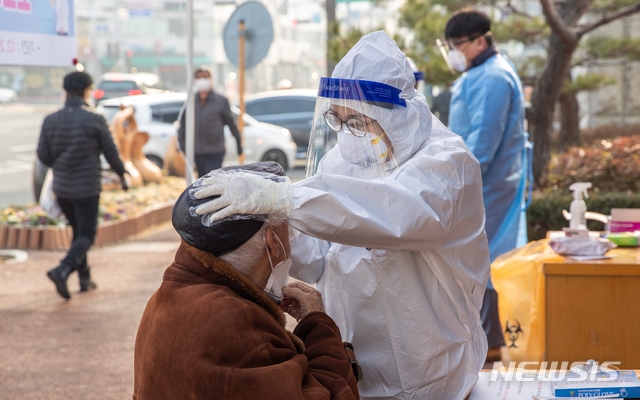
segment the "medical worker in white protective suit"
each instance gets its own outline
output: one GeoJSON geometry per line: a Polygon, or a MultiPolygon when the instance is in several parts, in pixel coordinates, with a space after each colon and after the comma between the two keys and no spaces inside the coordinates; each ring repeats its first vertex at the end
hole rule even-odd
{"type": "MultiPolygon", "coordinates": [[[[278,183],[245,173],[215,173],[193,194],[199,198],[219,196],[193,210],[208,224],[246,214],[283,215],[299,231],[292,240],[291,276],[310,282],[317,282],[328,314],[337,322],[344,340],[352,343],[364,374],[359,386],[361,397],[367,399],[421,399],[448,400],[465,399],[476,382],[487,352],[486,336],[479,322],[479,311],[489,274],[489,252],[485,233],[480,166],[459,136],[454,135],[430,113],[424,96],[414,89],[414,76],[406,57],[386,33],[380,31],[365,35],[337,65],[332,77],[321,80],[311,137],[307,169],[308,178],[295,184],[278,183]]],[[[274,267],[274,277],[281,276],[280,266],[288,267],[286,262],[274,267]]]]}

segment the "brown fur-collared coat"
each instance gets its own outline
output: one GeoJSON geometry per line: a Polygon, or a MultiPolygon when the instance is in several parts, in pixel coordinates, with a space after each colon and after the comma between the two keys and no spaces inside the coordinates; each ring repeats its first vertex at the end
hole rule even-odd
{"type": "Polygon", "coordinates": [[[133,400],[184,399],[358,399],[357,385],[337,327],[325,313],[314,312],[301,319],[293,334],[285,330],[285,316],[277,305],[255,284],[224,261],[210,254],[196,249],[183,242],[177,252],[173,264],[165,271],[162,284],[149,301],[140,322],[135,345],[133,400]]]}

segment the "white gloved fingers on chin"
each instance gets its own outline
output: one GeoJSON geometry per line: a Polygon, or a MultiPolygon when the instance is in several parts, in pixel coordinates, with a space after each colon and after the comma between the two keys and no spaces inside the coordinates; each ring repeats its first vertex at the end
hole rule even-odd
{"type": "Polygon", "coordinates": [[[206,214],[220,210],[224,208],[228,208],[232,203],[227,197],[223,196],[199,205],[195,207],[195,213],[198,215],[202,215],[206,214]]]}

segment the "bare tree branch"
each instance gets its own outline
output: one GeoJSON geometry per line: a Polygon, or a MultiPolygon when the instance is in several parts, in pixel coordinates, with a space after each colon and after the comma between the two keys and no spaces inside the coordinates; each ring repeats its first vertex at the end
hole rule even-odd
{"type": "Polygon", "coordinates": [[[568,45],[574,47],[577,43],[578,39],[574,33],[569,29],[558,14],[556,8],[551,2],[551,0],[540,0],[541,5],[543,13],[547,22],[555,34],[556,33],[560,38],[560,39],[568,45]]]}
{"type": "Polygon", "coordinates": [[[513,15],[517,15],[523,17],[531,19],[533,19],[533,16],[525,12],[520,10],[517,8],[509,1],[505,6],[497,5],[496,6],[499,10],[505,14],[513,15]]]}
{"type": "Polygon", "coordinates": [[[592,63],[594,61],[598,59],[598,56],[592,55],[588,55],[580,59],[576,60],[572,63],[571,68],[578,66],[581,66],[588,63],[592,63]]]}
{"type": "MultiPolygon", "coordinates": [[[[608,15],[605,13],[600,20],[593,23],[587,25],[576,30],[575,36],[579,39],[585,34],[599,27],[615,20],[621,18],[631,15],[635,13],[640,12],[640,1],[639,3],[623,8],[616,12],[608,15]]],[[[547,0],[540,0],[543,1],[549,1],[547,0]]]]}

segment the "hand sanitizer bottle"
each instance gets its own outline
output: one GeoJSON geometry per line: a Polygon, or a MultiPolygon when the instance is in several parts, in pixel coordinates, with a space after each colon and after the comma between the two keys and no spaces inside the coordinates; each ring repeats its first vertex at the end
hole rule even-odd
{"type": "Polygon", "coordinates": [[[573,191],[573,200],[570,206],[570,211],[571,215],[570,224],[570,229],[586,229],[586,221],[585,214],[587,210],[586,204],[583,199],[583,196],[588,198],[587,189],[591,188],[592,184],[589,182],[576,182],[568,188],[573,191]]]}

